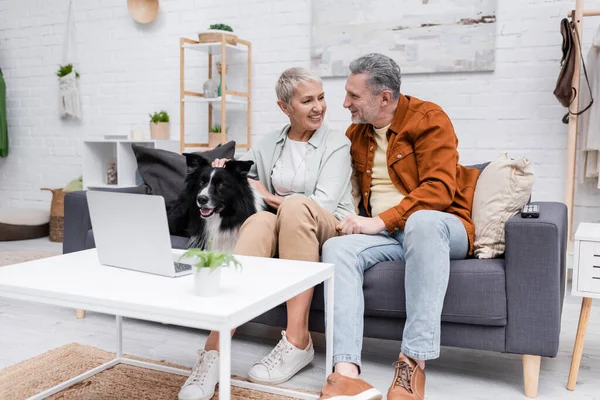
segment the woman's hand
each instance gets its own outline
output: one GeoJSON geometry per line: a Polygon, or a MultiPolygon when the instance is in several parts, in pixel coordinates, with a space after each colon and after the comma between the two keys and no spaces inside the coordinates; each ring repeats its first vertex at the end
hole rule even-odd
{"type": "Polygon", "coordinates": [[[215,168],[222,168],[224,167],[226,162],[230,161],[230,159],[222,158],[220,159],[215,159],[212,163],[212,167],[215,168]]]}
{"type": "Polygon", "coordinates": [[[355,215],[349,215],[335,228],[343,234],[368,234],[372,235],[381,233],[385,228],[385,224],[380,217],[376,217],[372,218],[355,215]]]}

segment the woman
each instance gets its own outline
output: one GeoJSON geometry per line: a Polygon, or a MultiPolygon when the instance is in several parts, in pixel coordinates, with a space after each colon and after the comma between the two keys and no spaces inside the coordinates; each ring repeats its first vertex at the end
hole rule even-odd
{"type": "MultiPolygon", "coordinates": [[[[321,81],[308,70],[301,68],[292,68],[283,72],[276,85],[277,103],[283,113],[289,117],[289,124],[265,138],[241,158],[255,162],[248,176],[267,202],[278,213],[260,212],[251,217],[242,225],[234,254],[264,257],[277,256],[282,259],[318,261],[322,244],[328,239],[337,235],[336,225],[355,210],[351,192],[350,141],[341,133],[333,131],[323,123],[327,107],[321,81]]],[[[314,359],[314,351],[308,328],[308,318],[313,288],[287,301],[287,330],[282,332],[282,339],[270,353],[252,367],[248,373],[250,381],[266,384],[279,384],[287,380],[314,359]]],[[[199,360],[179,394],[181,400],[210,399],[219,377],[218,332],[211,332],[203,350],[199,350],[199,360]]],[[[212,164],[221,168],[227,160],[219,159],[212,164]]]]}

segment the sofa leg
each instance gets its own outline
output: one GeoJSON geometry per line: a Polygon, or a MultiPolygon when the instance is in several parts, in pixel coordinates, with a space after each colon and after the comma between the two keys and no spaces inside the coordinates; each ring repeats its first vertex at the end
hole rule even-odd
{"type": "Polygon", "coordinates": [[[538,386],[540,370],[541,360],[541,356],[527,355],[522,355],[523,368],[524,384],[524,391],[526,396],[530,398],[536,398],[538,394],[538,386]]]}
{"type": "Polygon", "coordinates": [[[76,318],[80,319],[85,317],[85,313],[86,311],[82,309],[77,309],[76,312],[76,318]]]}

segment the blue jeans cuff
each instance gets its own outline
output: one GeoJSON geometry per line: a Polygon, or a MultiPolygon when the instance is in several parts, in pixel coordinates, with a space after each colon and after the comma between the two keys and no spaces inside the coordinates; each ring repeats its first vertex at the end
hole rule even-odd
{"type": "Polygon", "coordinates": [[[435,359],[439,358],[440,352],[439,350],[425,352],[413,351],[403,346],[402,346],[401,350],[403,354],[415,360],[423,360],[423,361],[435,359]]]}
{"type": "Polygon", "coordinates": [[[351,363],[355,364],[358,368],[359,372],[360,375],[361,371],[361,361],[359,356],[345,354],[343,355],[335,355],[333,358],[333,366],[334,368],[337,363],[342,362],[351,363]]]}

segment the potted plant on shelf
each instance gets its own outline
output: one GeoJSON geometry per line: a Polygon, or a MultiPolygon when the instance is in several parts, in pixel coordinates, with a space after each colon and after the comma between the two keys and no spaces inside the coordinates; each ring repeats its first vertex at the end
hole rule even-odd
{"type": "Polygon", "coordinates": [[[209,148],[213,148],[227,141],[227,128],[225,131],[224,140],[222,140],[222,128],[220,124],[213,124],[210,129],[209,134],[208,146],[209,148]]]}
{"type": "Polygon", "coordinates": [[[195,294],[199,296],[214,296],[218,294],[220,288],[221,278],[221,272],[222,268],[233,266],[238,271],[242,269],[242,265],[232,254],[209,250],[204,250],[197,248],[190,248],[180,257],[180,261],[190,263],[194,268],[194,282],[195,294]]]}
{"type": "Polygon", "coordinates": [[[233,45],[237,45],[237,36],[233,34],[233,29],[227,24],[218,23],[216,24],[211,24],[208,30],[203,32],[199,33],[199,43],[207,43],[220,42],[223,35],[225,36],[225,41],[229,44],[233,45]]]}
{"type": "Polygon", "coordinates": [[[151,138],[157,140],[165,140],[169,139],[169,116],[167,112],[163,110],[159,112],[154,112],[153,114],[149,114],[150,118],[150,128],[151,138]]]}

